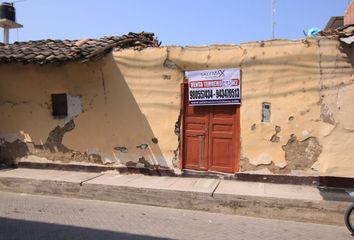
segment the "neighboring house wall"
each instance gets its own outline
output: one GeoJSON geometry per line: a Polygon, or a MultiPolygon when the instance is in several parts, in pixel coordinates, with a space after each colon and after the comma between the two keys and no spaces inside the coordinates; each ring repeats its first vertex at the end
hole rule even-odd
{"type": "MultiPolygon", "coordinates": [[[[339,50],[338,40],[320,40],[310,39],[301,41],[280,40],[234,45],[218,45],[202,47],[166,47],[158,49],[149,49],[139,52],[128,50],[114,53],[117,64],[129,86],[141,110],[150,124],[153,132],[159,139],[159,143],[166,160],[170,161],[175,149],[178,149],[178,136],[173,135],[180,112],[180,85],[183,79],[183,71],[219,68],[240,67],[242,71],[241,139],[241,171],[260,171],[264,173],[280,173],[301,175],[314,174],[340,176],[352,177],[354,170],[354,163],[348,160],[353,154],[349,151],[347,155],[343,149],[354,149],[354,141],[343,141],[342,137],[351,139],[354,134],[348,130],[345,134],[332,132],[333,124],[327,123],[325,109],[321,95],[325,91],[320,89],[325,79],[335,78],[333,89],[343,89],[342,79],[347,82],[348,87],[352,87],[352,76],[353,70],[347,55],[339,50]],[[271,104],[271,122],[261,123],[263,101],[271,104]],[[342,158],[334,160],[333,155],[341,152],[342,158]],[[323,49],[321,45],[321,41],[331,43],[323,49]]],[[[353,92],[347,92],[345,100],[346,109],[343,115],[349,118],[354,111],[349,104],[354,97],[353,92]]],[[[333,103],[333,99],[327,98],[329,102],[333,103]]]]}
{"type": "Polygon", "coordinates": [[[347,8],[345,12],[344,19],[344,24],[354,24],[354,1],[351,1],[351,2],[347,8]]]}

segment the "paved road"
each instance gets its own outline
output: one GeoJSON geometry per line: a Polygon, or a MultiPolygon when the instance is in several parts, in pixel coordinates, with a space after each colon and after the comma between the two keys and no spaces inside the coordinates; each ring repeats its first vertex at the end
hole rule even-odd
{"type": "Polygon", "coordinates": [[[325,240],[342,239],[354,239],[344,227],[300,223],[285,221],[263,219],[220,214],[146,206],[98,201],[62,198],[0,192],[0,240],[25,239],[48,240],[71,239],[69,240],[128,239],[201,239],[205,240],[212,239],[245,239],[249,240],[318,239],[325,240]]]}

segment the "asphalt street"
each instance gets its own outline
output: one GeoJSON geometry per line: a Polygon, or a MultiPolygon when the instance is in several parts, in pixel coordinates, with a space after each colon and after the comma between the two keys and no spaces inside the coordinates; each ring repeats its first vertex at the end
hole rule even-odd
{"type": "Polygon", "coordinates": [[[293,222],[270,219],[266,219],[184,210],[110,202],[69,198],[65,198],[0,192],[0,240],[25,239],[34,239],[38,240],[45,239],[53,240],[66,239],[77,240],[103,239],[107,240],[114,239],[228,239],[262,240],[305,239],[337,240],[354,239],[349,233],[345,227],[293,222]]]}

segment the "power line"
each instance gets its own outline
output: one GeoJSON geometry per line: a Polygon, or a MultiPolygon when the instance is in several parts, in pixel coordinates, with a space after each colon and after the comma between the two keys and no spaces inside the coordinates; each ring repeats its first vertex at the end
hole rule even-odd
{"type": "Polygon", "coordinates": [[[23,2],[28,0],[19,0],[11,2],[13,4],[20,2],[23,2]]]}
{"type": "Polygon", "coordinates": [[[275,20],[276,4],[276,0],[272,0],[272,37],[274,40],[275,36],[275,27],[276,23],[275,20]]]}

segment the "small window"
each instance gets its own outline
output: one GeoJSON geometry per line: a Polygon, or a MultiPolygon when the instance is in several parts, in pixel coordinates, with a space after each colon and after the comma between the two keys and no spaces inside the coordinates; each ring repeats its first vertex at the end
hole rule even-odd
{"type": "Polygon", "coordinates": [[[270,122],[271,108],[271,104],[267,102],[263,102],[262,105],[262,122],[270,122]]]}
{"type": "Polygon", "coordinates": [[[68,113],[68,106],[67,99],[67,95],[66,93],[62,93],[60,94],[53,94],[51,95],[52,105],[52,114],[54,118],[63,118],[67,117],[68,113]]]}

